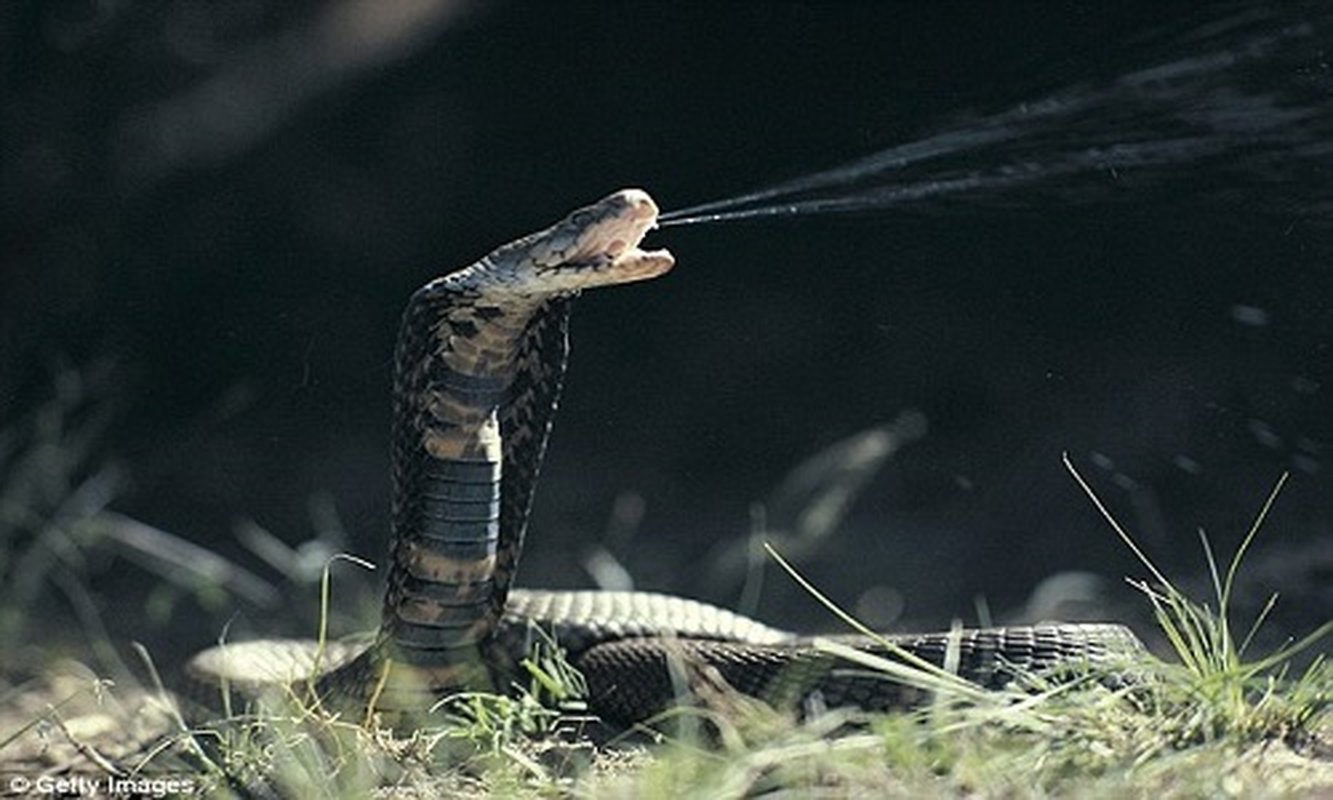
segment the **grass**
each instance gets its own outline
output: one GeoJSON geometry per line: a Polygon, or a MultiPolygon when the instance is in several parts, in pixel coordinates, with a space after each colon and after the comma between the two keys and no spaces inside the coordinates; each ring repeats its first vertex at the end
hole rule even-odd
{"type": "Polygon", "coordinates": [[[733,723],[719,748],[676,739],[642,771],[626,777],[614,790],[642,796],[744,796],[775,789],[828,790],[847,795],[1028,797],[1032,796],[1301,797],[1333,792],[1333,747],[1328,714],[1333,682],[1326,660],[1318,655],[1300,676],[1288,680],[1285,664],[1326,637],[1333,628],[1328,622],[1303,639],[1263,658],[1245,660],[1246,645],[1263,615],[1238,644],[1228,614],[1235,575],[1285,481],[1279,481],[1221,578],[1210,549],[1205,549],[1216,592],[1216,608],[1190,600],[1157,570],[1068,461],[1070,472],[1156,581],[1139,583],[1180,663],[1166,663],[1147,658],[1131,666],[1142,678],[1136,685],[1115,689],[1091,681],[1037,691],[978,693],[928,669],[915,674],[901,665],[885,665],[897,678],[933,689],[936,701],[921,710],[866,718],[850,734],[838,716],[764,730],[758,738],[736,734],[745,726],[733,723]]]}
{"type": "MultiPolygon", "coordinates": [[[[1042,685],[1037,675],[1026,691],[983,692],[929,665],[904,665],[843,653],[930,692],[932,703],[915,710],[877,716],[838,709],[797,718],[714,686],[698,706],[665,715],[646,730],[595,747],[586,742],[580,680],[550,641],[532,654],[527,685],[509,696],[470,694],[443,703],[431,725],[404,737],[330,716],[294,693],[201,723],[187,722],[155,677],[141,693],[128,683],[113,687],[85,670],[75,682],[0,690],[0,773],[36,768],[24,749],[37,737],[47,751],[66,745],[76,769],[120,776],[191,775],[198,793],[216,796],[265,794],[338,797],[473,794],[545,797],[742,797],[771,791],[913,797],[1125,797],[1300,797],[1333,792],[1332,672],[1320,654],[1299,674],[1288,673],[1294,656],[1314,650],[1333,629],[1333,621],[1274,653],[1254,658],[1249,644],[1272,603],[1238,635],[1229,611],[1237,575],[1283,486],[1279,481],[1236,552],[1222,568],[1203,539],[1214,595],[1211,605],[1190,599],[1159,571],[1066,459],[1070,472],[1151,578],[1137,583],[1176,655],[1176,664],[1145,658],[1129,667],[1141,680],[1119,688],[1088,680],[1042,685]],[[155,719],[135,745],[117,748],[89,722],[110,709],[121,726],[155,719]]],[[[55,570],[96,546],[88,520],[107,522],[106,492],[79,506],[70,503],[100,471],[24,467],[53,456],[37,434],[0,440],[7,481],[0,489],[9,535],[0,558],[7,594],[0,595],[0,627],[16,638],[24,633],[22,607],[44,578],[22,570],[55,570]],[[62,475],[61,485],[31,488],[38,475],[62,475]]],[[[61,588],[82,616],[77,580],[61,588]]],[[[60,429],[59,419],[36,417],[33,429],[60,429]]],[[[773,551],[772,555],[798,582],[804,580],[773,551]]],[[[327,618],[327,573],[320,589],[327,618]]],[[[825,600],[834,613],[856,622],[825,600]]]]}

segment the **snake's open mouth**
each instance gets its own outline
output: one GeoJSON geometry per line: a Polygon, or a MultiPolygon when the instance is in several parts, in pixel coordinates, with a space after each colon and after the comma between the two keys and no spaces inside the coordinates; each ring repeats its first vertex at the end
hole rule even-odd
{"type": "MultiPolygon", "coordinates": [[[[581,239],[579,249],[593,256],[591,262],[626,281],[648,279],[669,270],[675,261],[667,250],[646,251],[638,247],[648,231],[656,227],[659,210],[657,205],[645,191],[637,189],[626,189],[615,193],[583,211],[589,213],[589,222],[581,239]]],[[[572,218],[577,220],[579,211],[572,218]]]]}
{"type": "MultiPolygon", "coordinates": [[[[674,266],[674,257],[667,249],[649,250],[640,249],[636,244],[623,246],[618,252],[613,249],[607,251],[612,258],[608,271],[619,279],[615,282],[628,282],[649,279],[665,273],[674,266]]],[[[655,221],[651,227],[656,227],[655,221]]]]}
{"type": "Polygon", "coordinates": [[[537,268],[562,290],[573,290],[650,279],[669,271],[674,265],[674,257],[666,250],[643,250],[639,246],[648,231],[657,226],[658,206],[644,190],[625,189],[608,196],[596,203],[576,211],[541,236],[547,237],[550,249],[537,268]]]}

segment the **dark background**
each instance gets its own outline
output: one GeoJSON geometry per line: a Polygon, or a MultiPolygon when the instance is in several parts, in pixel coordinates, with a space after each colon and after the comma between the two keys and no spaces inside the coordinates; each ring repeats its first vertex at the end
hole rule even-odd
{"type": "MultiPolygon", "coordinates": [[[[348,551],[379,559],[387,520],[390,355],[401,306],[414,288],[621,186],[643,186],[667,209],[708,201],[848,161],[1073,86],[1094,86],[1177,56],[1200,29],[1249,7],[1279,26],[1325,21],[1317,6],[1158,4],[669,3],[71,2],[6,3],[0,223],[0,420],[21,445],[55,404],[70,415],[50,436],[71,451],[70,486],[114,466],[105,508],[217,552],[276,584],[284,580],[238,543],[237,532],[254,523],[293,545],[339,529],[320,509],[336,511],[348,551]]],[[[1182,171],[1157,190],[1106,204],[1031,197],[1011,203],[667,228],[647,240],[676,253],[677,270],[656,283],[591,294],[575,309],[573,362],[535,510],[520,583],[532,586],[591,586],[582,558],[602,539],[639,585],[736,604],[744,576],[708,567],[750,531],[752,511],[797,463],[840,439],[918,408],[931,432],[893,458],[801,569],[834,598],[854,607],[867,591],[906,598],[899,625],[974,619],[977,596],[999,617],[1017,613],[1042,579],[1072,569],[1106,577],[1104,617],[1141,613],[1121,577],[1145,575],[1061,466],[1066,450],[1168,575],[1204,575],[1197,528],[1229,556],[1282,471],[1293,471],[1250,563],[1256,587],[1284,593],[1276,633],[1297,633],[1329,616],[1333,498],[1326,464],[1333,309],[1327,151],[1311,147],[1294,170],[1182,171]]],[[[304,589],[269,607],[175,585],[114,546],[107,554],[69,562],[117,642],[140,638],[175,656],[211,642],[234,612],[248,632],[306,633],[316,597],[304,589]]],[[[1303,82],[1310,113],[1328,131],[1329,65],[1313,45],[1253,79],[1303,82]]],[[[756,614],[795,627],[829,625],[823,611],[770,568],[756,614]]],[[[42,525],[6,527],[14,549],[30,553],[42,525]]],[[[55,581],[43,609],[61,619],[76,602],[55,581]]],[[[375,577],[348,572],[343,579],[373,597],[375,577]]]]}

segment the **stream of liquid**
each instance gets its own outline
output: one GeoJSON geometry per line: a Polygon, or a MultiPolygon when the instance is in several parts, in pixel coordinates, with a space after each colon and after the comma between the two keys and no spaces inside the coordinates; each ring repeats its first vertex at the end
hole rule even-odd
{"type": "Polygon", "coordinates": [[[1333,3],[1324,2],[1281,14],[1269,9],[1248,10],[1174,37],[1171,57],[1106,81],[1083,83],[996,114],[978,115],[957,126],[849,163],[740,195],[671,211],[661,215],[660,226],[670,226],[796,215],[988,207],[1017,208],[1141,199],[1145,191],[1170,191],[1216,202],[1254,203],[1260,213],[1295,215],[1324,225],[1333,220],[1333,68],[1333,3]]]}

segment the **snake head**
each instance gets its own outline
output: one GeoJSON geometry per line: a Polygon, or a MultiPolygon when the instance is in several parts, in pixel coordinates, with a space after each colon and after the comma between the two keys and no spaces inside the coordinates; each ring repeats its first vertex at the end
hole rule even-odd
{"type": "Polygon", "coordinates": [[[503,272],[504,284],[523,294],[567,294],[590,288],[650,279],[668,271],[674,266],[674,258],[667,250],[645,251],[638,247],[646,233],[657,224],[658,206],[644,190],[624,189],[571,213],[555,225],[498,249],[485,259],[494,277],[503,272]]]}

